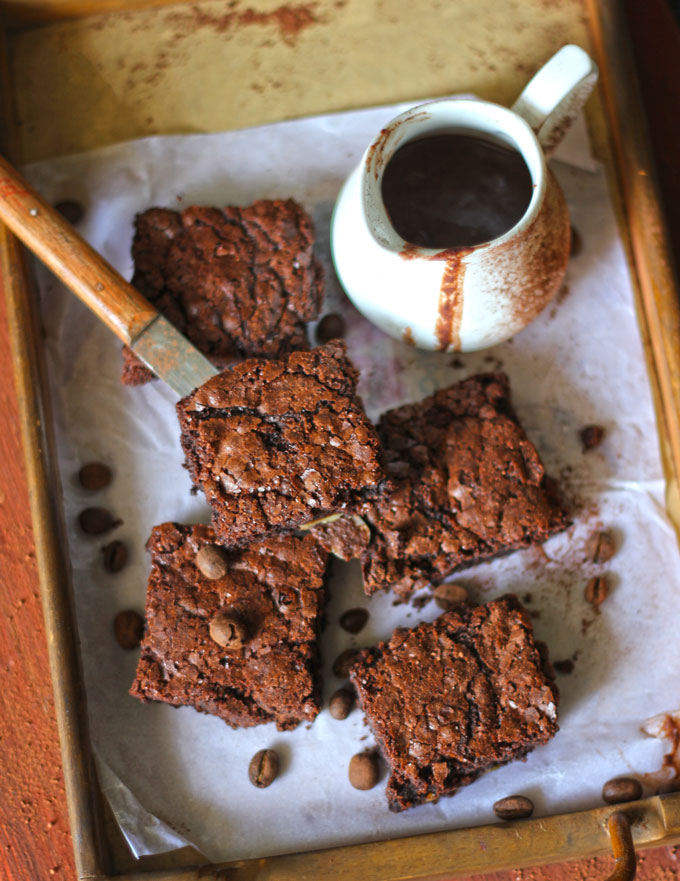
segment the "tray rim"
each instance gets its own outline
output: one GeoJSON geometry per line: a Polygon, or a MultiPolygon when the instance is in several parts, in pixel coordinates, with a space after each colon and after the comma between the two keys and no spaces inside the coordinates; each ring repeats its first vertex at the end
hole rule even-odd
{"type": "MultiPolygon", "coordinates": [[[[72,603],[68,561],[63,550],[63,516],[37,315],[27,264],[19,242],[3,226],[0,230],[1,279],[5,295],[40,584],[77,875],[80,880],[120,878],[129,881],[185,881],[222,877],[243,881],[254,879],[311,879],[329,871],[337,878],[392,879],[441,879],[478,872],[542,864],[610,852],[606,823],[612,812],[624,810],[631,820],[636,847],[680,843],[680,794],[653,797],[635,803],[490,826],[479,826],[280,856],[162,870],[116,874],[103,832],[104,805],[97,784],[89,736],[72,603]]],[[[668,488],[668,512],[678,521],[680,458],[680,303],[651,158],[622,9],[616,0],[583,0],[602,80],[600,89],[606,114],[606,151],[629,255],[629,266],[637,296],[638,314],[654,394],[668,488]]],[[[5,28],[0,34],[2,106],[8,133],[6,148],[9,156],[16,156],[5,28]]],[[[131,0],[118,6],[133,9],[159,4],[131,0]]]]}

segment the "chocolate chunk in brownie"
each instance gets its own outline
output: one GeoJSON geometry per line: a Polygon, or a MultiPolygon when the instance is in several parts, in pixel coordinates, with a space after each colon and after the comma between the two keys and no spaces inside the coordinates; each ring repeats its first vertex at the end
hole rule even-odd
{"type": "Polygon", "coordinates": [[[524,756],[535,746],[546,742],[558,731],[557,718],[558,689],[543,647],[534,641],[531,620],[515,596],[508,595],[480,607],[459,607],[413,629],[397,629],[388,642],[363,650],[349,672],[363,710],[392,771],[386,790],[390,809],[398,811],[454,793],[489,768],[524,756]]]}
{"type": "Polygon", "coordinates": [[[222,545],[239,546],[254,539],[288,531],[347,507],[349,502],[374,496],[384,478],[381,451],[375,428],[365,415],[360,399],[355,394],[358,373],[347,357],[345,346],[340,340],[306,352],[294,352],[283,360],[247,360],[211,379],[177,404],[182,442],[191,476],[205,494],[213,512],[213,525],[222,545]]]}
{"type": "MultiPolygon", "coordinates": [[[[291,200],[260,200],[245,208],[189,207],[180,212],[154,207],[136,216],[132,252],[134,263],[133,285],[220,369],[246,357],[279,357],[292,350],[308,348],[305,324],[318,316],[323,296],[323,274],[313,255],[314,234],[310,218],[300,205],[291,200]]],[[[126,346],[122,378],[124,384],[139,385],[153,378],[152,372],[126,346]]]]}
{"type": "Polygon", "coordinates": [[[199,552],[216,541],[211,527],[166,523],[154,528],[147,545],[153,559],[146,600],[146,625],[136,677],[129,693],[142,700],[192,706],[200,711],[217,715],[235,729],[275,721],[280,730],[294,728],[300,721],[313,721],[320,709],[317,639],[324,603],[324,577],[328,556],[311,537],[284,536],[253,544],[243,551],[222,552],[227,574],[207,570],[212,577],[204,575],[196,560],[199,552]]]}
{"type": "Polygon", "coordinates": [[[481,374],[439,391],[420,402],[387,411],[379,421],[378,432],[384,447],[387,472],[395,488],[357,510],[372,529],[372,541],[362,557],[365,590],[369,594],[389,586],[403,599],[427,584],[437,584],[452,571],[506,552],[539,543],[568,525],[568,517],[543,469],[538,453],[520,426],[511,407],[508,379],[504,374],[481,374]]]}

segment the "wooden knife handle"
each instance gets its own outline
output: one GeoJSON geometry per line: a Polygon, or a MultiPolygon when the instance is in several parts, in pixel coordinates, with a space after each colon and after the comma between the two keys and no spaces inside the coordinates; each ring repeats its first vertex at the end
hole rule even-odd
{"type": "Polygon", "coordinates": [[[125,343],[131,343],[158,315],[157,310],[90,246],[58,212],[44,200],[4,158],[0,157],[0,218],[25,245],[106,324],[125,343]]]}

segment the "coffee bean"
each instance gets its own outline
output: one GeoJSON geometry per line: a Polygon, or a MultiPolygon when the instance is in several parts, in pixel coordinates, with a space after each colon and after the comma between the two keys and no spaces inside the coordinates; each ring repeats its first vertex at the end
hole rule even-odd
{"type": "Polygon", "coordinates": [[[204,576],[211,580],[223,578],[227,575],[228,569],[228,557],[226,551],[217,545],[209,544],[201,547],[196,556],[196,565],[204,576]]]}
{"type": "Polygon", "coordinates": [[[609,804],[616,804],[640,799],[642,795],[642,785],[637,779],[630,777],[621,777],[609,780],[603,785],[602,796],[603,800],[609,804]]]}
{"type": "Polygon", "coordinates": [[[360,753],[354,755],[350,760],[348,771],[349,780],[351,785],[355,788],[363,791],[372,789],[377,783],[379,778],[379,769],[377,757],[374,753],[360,753]]]}
{"type": "Polygon", "coordinates": [[[103,489],[111,483],[112,477],[111,470],[104,464],[97,462],[90,462],[81,467],[78,476],[80,484],[86,489],[94,491],[103,489]]]}
{"type": "Polygon", "coordinates": [[[107,572],[114,573],[120,572],[126,564],[128,559],[128,551],[126,545],[121,541],[115,540],[102,547],[103,561],[104,568],[107,572]]]}
{"type": "Polygon", "coordinates": [[[316,342],[321,345],[333,339],[342,338],[345,332],[345,323],[343,317],[335,313],[330,313],[322,318],[316,329],[316,342]]]}
{"type": "Polygon", "coordinates": [[[248,774],[251,783],[258,788],[266,788],[274,781],[278,774],[279,766],[279,758],[277,752],[272,749],[263,749],[256,753],[249,763],[248,774]]]}
{"type": "Polygon", "coordinates": [[[126,610],[118,613],[114,619],[113,625],[115,637],[120,647],[127,650],[131,650],[136,648],[140,645],[144,632],[144,620],[136,611],[130,610],[126,610]]]}
{"type": "Polygon", "coordinates": [[[98,507],[92,507],[83,510],[78,517],[78,523],[83,532],[89,535],[99,535],[107,532],[120,525],[123,521],[115,519],[111,513],[106,509],[98,507]]]}
{"type": "Polygon", "coordinates": [[[612,533],[605,531],[601,531],[593,534],[586,543],[586,551],[587,559],[595,563],[601,563],[608,562],[614,555],[616,551],[616,543],[612,533]]]}
{"type": "Polygon", "coordinates": [[[341,616],[339,620],[340,626],[349,633],[356,634],[362,630],[369,618],[369,613],[366,609],[360,608],[355,608],[346,611],[341,616]]]}
{"type": "Polygon", "coordinates": [[[579,232],[575,227],[571,226],[571,256],[574,257],[578,256],[582,250],[582,238],[579,232]]]}
{"type": "Polygon", "coordinates": [[[592,605],[597,608],[603,603],[609,594],[609,587],[605,576],[594,576],[587,582],[584,593],[585,599],[592,605]]]}
{"type": "Polygon", "coordinates": [[[353,707],[355,698],[354,694],[350,689],[342,688],[335,691],[331,697],[329,703],[329,711],[331,716],[337,720],[343,720],[347,718],[353,707]]]}
{"type": "Polygon", "coordinates": [[[465,603],[469,597],[466,589],[460,585],[454,583],[452,584],[441,584],[433,592],[435,602],[441,609],[449,609],[465,603]]]}
{"type": "Polygon", "coordinates": [[[599,446],[602,442],[604,438],[605,432],[603,427],[596,425],[589,425],[582,428],[579,434],[581,440],[583,452],[586,452],[599,446]]]}
{"type": "Polygon", "coordinates": [[[80,203],[70,200],[64,200],[54,205],[55,210],[59,212],[67,221],[73,225],[75,225],[81,221],[84,216],[84,208],[80,203]]]}
{"type": "Polygon", "coordinates": [[[569,674],[573,672],[574,668],[574,662],[570,659],[564,659],[566,660],[555,661],[553,665],[556,671],[562,674],[569,674]]]}
{"type": "Polygon", "coordinates": [[[226,609],[217,613],[210,622],[209,627],[209,632],[212,639],[219,645],[231,651],[240,650],[247,641],[248,634],[246,628],[241,620],[226,609]]]}
{"type": "Polygon", "coordinates": [[[336,659],[333,664],[333,673],[340,678],[347,678],[351,667],[357,658],[359,653],[359,649],[349,648],[342,652],[336,659]]]}
{"type": "Polygon", "coordinates": [[[507,820],[513,820],[527,818],[533,814],[534,806],[532,801],[528,798],[523,796],[514,795],[499,800],[492,806],[495,813],[500,819],[507,820]]]}

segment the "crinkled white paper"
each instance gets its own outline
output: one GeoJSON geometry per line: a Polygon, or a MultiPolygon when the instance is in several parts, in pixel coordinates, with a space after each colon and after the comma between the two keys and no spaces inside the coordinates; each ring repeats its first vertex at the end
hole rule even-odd
{"type": "MultiPolygon", "coordinates": [[[[629,276],[605,180],[577,133],[553,167],[564,189],[584,249],[570,262],[564,293],[528,328],[508,343],[480,353],[458,356],[422,352],[390,339],[360,316],[339,290],[328,254],[328,223],[338,189],[374,135],[402,106],[326,116],[224,134],[149,139],[31,165],[27,175],[49,200],[76,199],[87,207],[81,231],[128,278],[131,274],[130,246],[134,213],[151,206],[247,204],[259,197],[296,197],[313,215],[327,278],[326,310],[343,312],[350,354],[361,369],[361,392],[371,416],[481,370],[503,368],[510,375],[517,412],[547,465],[578,505],[574,526],[545,545],[467,570],[461,577],[480,602],[511,590],[528,597],[538,637],[548,642],[553,660],[576,659],[573,673],[561,676],[560,733],[522,761],[492,772],[454,797],[397,815],[388,812],[382,784],[369,792],[354,791],[346,779],[349,757],[374,742],[359,710],[340,723],[323,711],[314,723],[282,735],[271,725],[235,732],[217,718],[160,704],[146,706],[128,696],[138,654],[119,649],[111,633],[114,614],[127,607],[143,610],[148,563],[143,545],[153,525],[166,521],[208,521],[203,497],[192,496],[178,440],[173,393],[159,381],[136,390],[120,386],[120,344],[72,295],[40,270],[42,306],[92,735],[107,770],[106,787],[123,830],[136,853],[164,850],[189,840],[210,859],[232,859],[350,843],[493,821],[492,804],[500,797],[519,792],[534,800],[537,815],[599,806],[602,783],[616,774],[653,771],[661,766],[663,743],[640,732],[641,723],[653,715],[678,708],[680,571],[675,535],[665,515],[657,433],[629,276]],[[76,529],[77,512],[92,503],[110,508],[124,522],[110,537],[87,537],[76,529]],[[246,777],[249,758],[263,747],[274,747],[281,756],[281,776],[267,790],[255,790],[246,777]],[[585,563],[584,545],[593,529],[613,528],[621,547],[606,567],[585,563]],[[93,459],[111,464],[116,478],[106,491],[89,494],[76,483],[78,466],[93,459]],[[115,536],[131,547],[131,563],[116,576],[102,570],[100,547],[115,536]],[[607,569],[614,590],[596,615],[582,596],[586,579],[607,569]],[[602,424],[607,434],[602,447],[583,454],[577,432],[588,423],[602,424]]],[[[338,686],[329,665],[341,649],[387,637],[394,627],[437,615],[437,607],[393,606],[390,594],[364,598],[357,564],[337,566],[323,642],[326,698],[338,686]],[[339,613],[358,604],[371,610],[368,626],[355,638],[338,628],[339,613]]]]}

